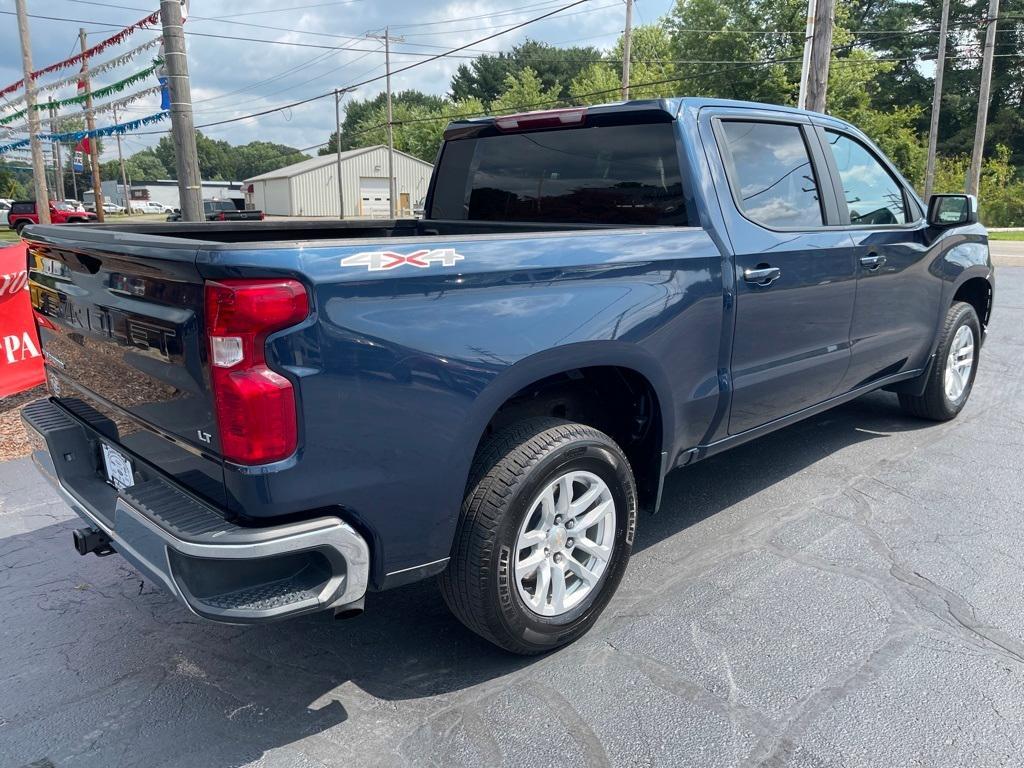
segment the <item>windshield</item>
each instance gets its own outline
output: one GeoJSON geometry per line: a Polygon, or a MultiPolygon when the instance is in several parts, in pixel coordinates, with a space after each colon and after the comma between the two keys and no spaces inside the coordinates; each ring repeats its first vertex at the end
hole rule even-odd
{"type": "Polygon", "coordinates": [[[605,126],[531,132],[455,140],[447,142],[439,165],[430,218],[465,220],[615,224],[686,225],[687,221],[673,124],[652,124],[605,126]]]}

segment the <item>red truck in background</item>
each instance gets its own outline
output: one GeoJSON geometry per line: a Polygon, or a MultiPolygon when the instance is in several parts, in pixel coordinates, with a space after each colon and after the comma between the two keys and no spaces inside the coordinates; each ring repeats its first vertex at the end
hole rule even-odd
{"type": "MultiPolygon", "coordinates": [[[[71,224],[97,222],[97,217],[95,213],[79,210],[67,204],[49,201],[50,221],[54,224],[71,224]]],[[[15,201],[11,205],[8,215],[8,226],[20,235],[25,226],[32,224],[38,224],[39,220],[35,201],[15,201]]]]}

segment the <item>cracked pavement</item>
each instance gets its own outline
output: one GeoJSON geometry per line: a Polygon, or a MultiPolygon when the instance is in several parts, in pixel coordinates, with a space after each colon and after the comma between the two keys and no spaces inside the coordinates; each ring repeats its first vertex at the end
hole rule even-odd
{"type": "Polygon", "coordinates": [[[595,628],[577,644],[537,660],[508,656],[468,632],[448,614],[431,581],[369,597],[363,617],[337,623],[321,615],[259,628],[204,623],[138,576],[121,558],[79,558],[70,545],[76,519],[24,459],[0,466],[0,766],[500,766],[930,766],[1020,766],[1024,761],[1024,527],[1021,482],[1024,459],[1024,268],[1002,268],[994,315],[971,402],[954,423],[934,424],[903,417],[892,394],[876,393],[669,476],[662,513],[641,518],[634,557],[617,595],[595,628]]]}

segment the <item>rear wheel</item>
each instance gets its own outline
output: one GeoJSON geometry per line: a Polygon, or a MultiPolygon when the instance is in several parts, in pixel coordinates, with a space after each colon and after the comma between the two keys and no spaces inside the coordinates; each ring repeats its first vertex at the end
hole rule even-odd
{"type": "Polygon", "coordinates": [[[470,629],[505,649],[522,654],[539,654],[574,641],[591,627],[614,593],[629,559],[635,529],[637,505],[633,475],[622,451],[610,437],[592,427],[551,418],[530,419],[493,435],[480,450],[475,461],[448,569],[439,577],[443,597],[455,615],[470,629]]]}
{"type": "Polygon", "coordinates": [[[24,229],[27,225],[27,222],[23,221],[19,221],[14,225],[14,229],[17,235],[21,236],[24,229]]]}
{"type": "Polygon", "coordinates": [[[927,384],[921,396],[899,394],[899,402],[906,412],[917,417],[940,421],[952,420],[963,409],[970,395],[976,374],[980,348],[981,328],[977,313],[971,305],[963,302],[955,302],[948,311],[941,333],[934,363],[929,371],[927,384]]]}

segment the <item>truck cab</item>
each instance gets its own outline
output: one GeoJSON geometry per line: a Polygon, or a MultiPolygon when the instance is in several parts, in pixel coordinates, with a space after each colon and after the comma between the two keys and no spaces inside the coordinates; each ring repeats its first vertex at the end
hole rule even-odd
{"type": "Polygon", "coordinates": [[[778,106],[706,99],[666,99],[456,121],[448,126],[420,220],[130,223],[27,230],[31,290],[52,396],[23,412],[39,444],[36,461],[86,523],[74,539],[80,553],[117,551],[200,616],[220,621],[260,622],[321,610],[358,613],[367,590],[384,590],[436,575],[446,603],[469,628],[513,653],[540,653],[570,642],[594,624],[626,569],[641,510],[657,511],[665,474],[879,388],[896,391],[909,418],[952,420],[969,399],[994,298],[994,273],[973,197],[938,194],[926,203],[861,130],[831,117],[778,106]]]}

